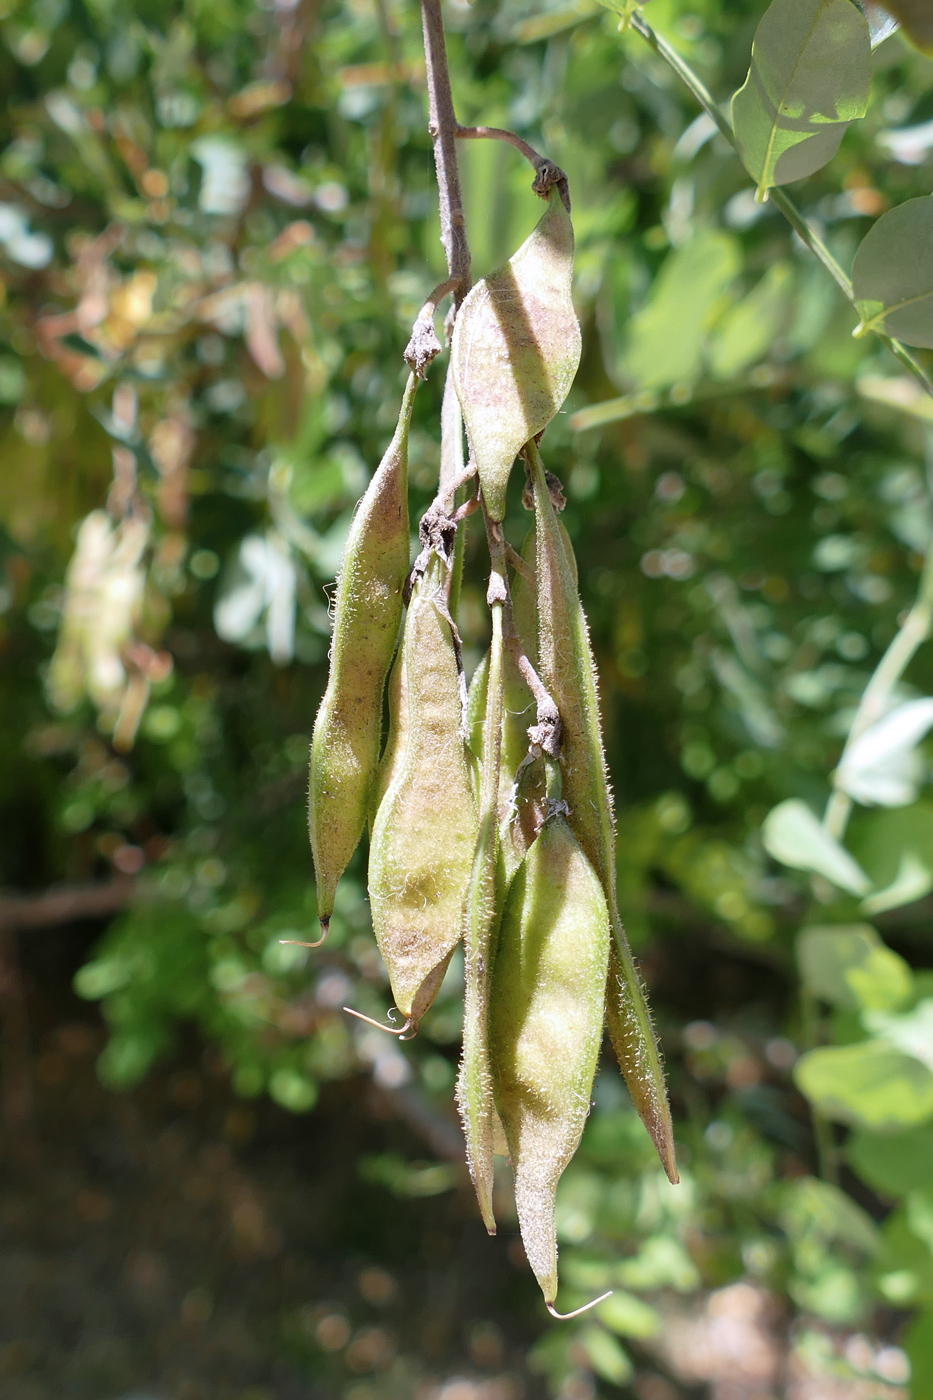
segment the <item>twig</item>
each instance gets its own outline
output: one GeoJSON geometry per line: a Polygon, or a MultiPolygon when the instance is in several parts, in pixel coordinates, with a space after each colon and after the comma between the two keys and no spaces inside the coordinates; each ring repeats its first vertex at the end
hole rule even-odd
{"type": "Polygon", "coordinates": [[[426,367],[443,350],[434,328],[434,316],[439,302],[447,295],[459,288],[461,282],[455,277],[449,277],[435,287],[426,300],[414,322],[411,337],[403,356],[410,369],[424,380],[426,367]]]}
{"type": "Polygon", "coordinates": [[[452,300],[454,314],[471,286],[471,258],[467,238],[456,152],[456,134],[458,126],[452,98],[440,0],[421,0],[421,7],[429,104],[429,128],[433,141],[439,196],[441,240],[447,260],[449,276],[457,281],[452,300]]]}
{"type": "MultiPolygon", "coordinates": [[[[536,724],[528,729],[529,753],[532,759],[538,757],[536,750],[556,759],[559,755],[562,735],[562,727],[558,708],[526,653],[514,622],[510,593],[505,602],[503,616],[503,640],[535,701],[536,707],[536,724]]],[[[505,586],[508,591],[507,580],[505,586]]]]}
{"type": "MultiPolygon", "coordinates": [[[[903,624],[895,635],[865,688],[846,740],[837,770],[838,775],[846,758],[861,735],[884,715],[891,695],[920,646],[929,638],[933,629],[933,541],[926,554],[917,597],[903,624]]],[[[837,840],[843,837],[853,806],[852,798],[837,785],[829,798],[823,820],[823,827],[837,840]]]]}
{"type": "Polygon", "coordinates": [[[102,918],[115,913],[129,902],[136,888],[136,881],[130,877],[101,883],[53,888],[37,895],[0,895],[0,927],[13,930],[49,928],[86,919],[102,918]]]}
{"type": "Polygon", "coordinates": [[[458,125],[455,134],[458,139],[489,139],[503,141],[511,145],[521,153],[535,169],[536,177],[531,189],[540,197],[546,200],[552,187],[556,186],[568,213],[571,209],[568,180],[564,171],[552,161],[539,153],[527,142],[515,133],[504,129],[485,126],[465,127],[458,125]]]}
{"type": "Polygon", "coordinates": [[[506,559],[513,568],[531,587],[536,588],[536,574],[533,566],[529,565],[519,552],[506,541],[505,546],[506,559]]]}
{"type": "MultiPolygon", "coordinates": [[[[638,12],[629,17],[629,24],[673,70],[712,119],[723,136],[738,154],[738,145],[731,125],[700,78],[662,36],[658,35],[638,12]]],[[[821,262],[858,314],[852,282],[818,234],[792,200],[782,189],[776,187],[769,190],[769,196],[784,215],[802,241],[821,262]]],[[[933,383],[920,363],[901,342],[872,327],[874,333],[888,348],[922,386],[927,394],[933,397],[933,383]]]]}
{"type": "Polygon", "coordinates": [[[34,1120],[32,1062],[30,1043],[30,1030],[25,986],[19,956],[17,934],[11,926],[0,924],[0,1043],[2,1047],[2,1104],[7,1156],[27,1166],[34,1158],[36,1151],[34,1120]]]}

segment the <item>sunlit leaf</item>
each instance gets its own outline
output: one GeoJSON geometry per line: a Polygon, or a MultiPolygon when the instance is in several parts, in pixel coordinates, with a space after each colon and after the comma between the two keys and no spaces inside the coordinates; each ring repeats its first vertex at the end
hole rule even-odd
{"type": "Polygon", "coordinates": [[[933,195],[908,200],[881,216],[868,233],[857,251],[853,266],[853,287],[862,322],[857,333],[864,334],[873,329],[880,329],[912,346],[933,348],[933,195]]]}
{"type": "Polygon", "coordinates": [[[933,998],[925,998],[908,1012],[896,1016],[881,1010],[867,1012],[863,1019],[868,1028],[906,1053],[913,1056],[933,1071],[933,998]]]}
{"type": "Polygon", "coordinates": [[[609,1298],[599,1305],[597,1316],[604,1325],[617,1333],[641,1339],[656,1335],[661,1327],[661,1320],[656,1310],[635,1295],[616,1289],[609,1298]]]}
{"type": "Polygon", "coordinates": [[[854,894],[865,895],[871,888],[870,880],[846,849],[826,831],[806,804],[796,799],[787,799],[770,812],[762,827],[762,839],[766,849],[773,858],[790,867],[820,874],[842,889],[854,894]]]}
{"type": "Polygon", "coordinates": [[[658,276],[649,299],[631,321],[621,367],[627,377],[643,389],[657,389],[691,380],[698,371],[704,335],[722,306],[721,297],[741,267],[738,241],[726,234],[703,229],[683,247],[669,254],[658,276]]]}
{"type": "Polygon", "coordinates": [[[870,1040],[840,1047],[821,1047],[802,1056],[795,1066],[794,1077],[799,1088],[823,1115],[834,1120],[877,1130],[895,1129],[921,1123],[933,1114],[933,1073],[917,1059],[880,1040],[870,1040]]]}
{"type": "Polygon", "coordinates": [[[910,806],[858,814],[853,823],[849,842],[854,856],[866,871],[877,889],[862,904],[865,913],[874,914],[901,906],[923,897],[933,886],[933,807],[923,801],[910,806]]]}
{"type": "Polygon", "coordinates": [[[715,331],[710,354],[710,365],[713,375],[721,380],[730,379],[766,355],[780,331],[789,309],[789,292],[793,281],[788,265],[779,263],[770,269],[752,291],[727,313],[715,331]]]}
{"type": "Polygon", "coordinates": [[[773,0],[756,30],[751,66],[745,83],[732,100],[733,125],[742,158],[763,196],[770,187],[801,179],[820,169],[835,155],[847,126],[866,112],[870,89],[871,43],[867,20],[850,0],[773,0]]]}
{"type": "Polygon", "coordinates": [[[861,907],[866,914],[873,915],[910,904],[922,898],[933,889],[933,868],[912,851],[902,853],[898,872],[891,884],[864,900],[861,907]]]}
{"type": "Polygon", "coordinates": [[[899,1007],[909,998],[912,988],[912,975],[909,965],[894,951],[886,947],[870,924],[807,927],[800,934],[796,951],[804,986],[814,995],[839,1006],[882,1009],[899,1007]]]}
{"type": "Polygon", "coordinates": [[[836,785],[865,805],[902,806],[915,800],[922,775],[922,764],[914,748],[933,725],[933,699],[926,698],[905,702],[866,730],[849,748],[835,775],[836,785]]]}
{"type": "Polygon", "coordinates": [[[853,1134],[846,1145],[846,1156],[856,1172],[872,1189],[893,1197],[901,1196],[911,1190],[929,1184],[933,1159],[933,1124],[928,1124],[902,1133],[881,1135],[864,1131],[853,1134]]]}
{"type": "Polygon", "coordinates": [[[583,1331],[580,1337],[580,1342],[594,1372],[603,1379],[615,1386],[626,1385],[634,1376],[634,1368],[625,1350],[611,1333],[596,1325],[588,1325],[583,1331]]]}

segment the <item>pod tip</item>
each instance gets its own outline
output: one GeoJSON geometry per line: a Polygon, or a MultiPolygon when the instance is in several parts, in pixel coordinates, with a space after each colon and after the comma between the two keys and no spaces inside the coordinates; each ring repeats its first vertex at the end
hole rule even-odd
{"type": "Polygon", "coordinates": [[[326,939],[329,931],[330,918],[320,919],[320,924],[322,932],[320,938],[314,941],[308,941],[293,939],[280,939],[278,943],[286,945],[297,946],[313,949],[322,946],[326,939]]]}
{"type": "MultiPolygon", "coordinates": [[[[411,1040],[417,1032],[417,1026],[412,1026],[412,1019],[408,1016],[401,1027],[387,1026],[364,1014],[348,1006],[344,1006],[342,1011],[385,1033],[396,1036],[400,1040],[411,1040]]],[[[390,1020],[394,1019],[395,1012],[391,1011],[388,1014],[390,1020]]]]}
{"type": "Polygon", "coordinates": [[[564,1314],[559,1313],[554,1306],[553,1301],[545,1300],[547,1309],[552,1318],[556,1320],[568,1320],[584,1314],[612,1296],[613,1289],[605,1293],[576,1309],[564,1314]]]}

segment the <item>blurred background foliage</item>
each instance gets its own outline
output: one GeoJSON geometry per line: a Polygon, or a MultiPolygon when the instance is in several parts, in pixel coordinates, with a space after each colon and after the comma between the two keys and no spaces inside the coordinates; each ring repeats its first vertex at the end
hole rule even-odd
{"type": "MultiPolygon", "coordinates": [[[[421,300],[443,274],[417,7],[388,0],[0,0],[0,648],[0,850],[5,1122],[10,1171],[34,1132],[47,1153],[62,1119],[47,1116],[33,1052],[105,1021],[97,1070],[106,1088],[139,1103],[149,1071],[183,1085],[154,1115],[182,1113],[191,1079],[229,1086],[228,1145],[270,1144],[286,1159],[297,1141],[280,1126],[290,1112],[364,1214],[335,1223],[331,1256],[369,1257],[368,1274],[280,1284],[258,1305],[265,1329],[253,1388],[114,1363],[90,1380],[5,1348],[13,1396],[113,1396],[143,1384],[179,1400],[205,1395],[517,1400],[517,1396],[857,1400],[933,1394],[933,797],[922,743],[893,805],[862,805],[849,844],[877,889],[893,885],[911,854],[909,902],[874,909],[770,861],[759,834],[768,810],[789,797],[821,810],[859,694],[914,598],[933,529],[933,405],[876,340],[852,338],[855,313],[656,54],[591,0],[450,3],[446,15],[458,118],[513,128],[567,169],[573,193],[584,361],[566,410],[547,432],[548,465],[561,476],[597,653],[619,824],[620,902],[650,989],[670,1074],[684,1184],[668,1188],[611,1062],[601,1072],[585,1141],[558,1197],[566,1303],[615,1286],[611,1302],[564,1328],[546,1324],[510,1239],[450,1249],[453,1231],[475,1231],[451,1106],[461,1016],[457,965],[415,1043],[401,1047],[343,1016],[344,1002],[381,1017],[389,990],[369,929],[362,859],[343,881],[327,947],[312,954],[278,940],[313,936],[315,908],[303,809],[308,738],[327,670],[328,598],[352,510],[393,428],[404,374],[401,352],[421,300]],[[403,1298],[392,1327],[360,1322],[358,1291],[372,1308],[403,1298]],[[447,1308],[446,1333],[432,1343],[418,1321],[447,1308]],[[43,923],[71,928],[52,957],[43,923]]],[[[880,213],[930,189],[933,159],[933,63],[895,33],[875,50],[871,105],[828,168],[791,190],[843,266],[880,213]]],[[[744,80],[763,0],[653,0],[645,13],[724,102],[744,80]]],[[[509,147],[470,141],[460,151],[476,277],[506,258],[539,217],[525,166],[509,147]]],[[[436,483],[442,360],[417,398],[412,448],[414,510],[427,508],[436,483]]],[[[470,533],[461,620],[470,667],[484,650],[483,542],[470,533]]],[[[933,690],[929,651],[919,652],[898,699],[933,690]]],[[[282,1188],[294,1221],[317,1212],[312,1171],[305,1197],[282,1188]]],[[[517,543],[527,529],[517,486],[506,527],[517,543]]],[[[211,1325],[197,1284],[180,1305],[211,1325]]]]}

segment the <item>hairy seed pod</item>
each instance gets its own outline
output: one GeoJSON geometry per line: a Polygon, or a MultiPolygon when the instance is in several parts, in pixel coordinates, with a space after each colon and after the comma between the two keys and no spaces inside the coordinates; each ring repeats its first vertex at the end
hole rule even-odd
{"type": "Polygon", "coordinates": [[[417,379],[409,375],[396,432],[357,509],[350,530],[337,586],[328,685],[315,722],[311,748],[309,792],[309,830],[317,887],[318,914],[325,932],[333,909],[337,884],[356,848],[365,826],[372,780],[378,759],[382,725],[383,691],[401,623],[404,587],[409,567],[410,543],[407,489],[408,438],[417,379]]]}
{"type": "MultiPolygon", "coordinates": [[[[464,452],[464,435],[462,415],[453,380],[452,370],[448,364],[441,410],[441,448],[438,495],[450,509],[456,502],[451,490],[453,484],[462,476],[465,467],[464,452]]],[[[456,621],[458,613],[462,579],[466,531],[464,522],[455,537],[449,594],[449,612],[456,621]]]]}
{"type": "Polygon", "coordinates": [[[493,520],[503,520],[508,480],[515,458],[527,440],[543,431],[562,406],[578,368],[582,340],[571,297],[574,241],[571,219],[556,189],[550,195],[548,209],[527,240],[504,267],[474,285],[457,315],[451,349],[451,366],[483,492],[486,509],[493,520]]]}
{"type": "MultiPolygon", "coordinates": [[[[523,768],[529,749],[529,727],[536,723],[536,704],[513,654],[507,649],[504,662],[504,708],[500,792],[502,823],[501,861],[508,885],[531,843],[539,832],[546,813],[544,769],[540,762],[523,768]]],[[[537,662],[537,620],[534,577],[534,531],[532,527],[521,552],[528,573],[517,572],[512,582],[512,623],[522,650],[533,667],[537,662]]]]}
{"type": "Polygon", "coordinates": [[[515,1195],[524,1249],[548,1304],[553,1304],[557,1291],[557,1244],[553,1207],[558,1181],[579,1144],[589,1110],[591,1090],[601,1044],[610,924],[608,909],[601,882],[562,814],[548,818],[515,876],[506,903],[498,939],[490,999],[490,1049],[496,1103],[506,1134],[515,1180],[515,1195]]]}
{"type": "Polygon", "coordinates": [[[408,699],[404,647],[403,642],[398,648],[390,673],[387,688],[389,727],[385,745],[373,784],[370,802],[370,827],[371,829],[384,796],[396,775],[405,752],[408,720],[408,699]]]}
{"type": "Polygon", "coordinates": [[[468,740],[471,751],[481,765],[483,757],[483,743],[488,686],[490,655],[488,649],[476,667],[468,689],[466,721],[468,740]]]}
{"type": "MultiPolygon", "coordinates": [[[[536,721],[534,700],[511,652],[504,647],[502,658],[502,719],[499,768],[500,880],[505,890],[543,821],[544,807],[543,773],[540,764],[523,770],[518,791],[515,778],[528,754],[528,728],[536,721]]],[[[470,748],[479,763],[483,764],[490,657],[488,650],[477,667],[469,687],[467,719],[470,748]]],[[[534,587],[519,574],[512,583],[513,623],[526,656],[534,661],[536,634],[534,587]]],[[[533,532],[528,536],[533,545],[533,532]]]]}
{"type": "Polygon", "coordinates": [[[570,825],[603,884],[614,932],[607,991],[607,1009],[611,1038],[636,1107],[655,1144],[669,1178],[677,1181],[672,1126],[662,1064],[645,995],[620,919],[616,900],[615,825],[603,748],[595,667],[585,618],[568,555],[570,545],[553,508],[540,455],[533,441],[528,444],[536,517],[536,566],[539,636],[539,664],[542,679],[556,704],[562,720],[561,769],[570,825]]]}
{"type": "Polygon", "coordinates": [[[370,848],[369,885],[374,928],[398,1009],[416,1025],[441,984],[437,973],[459,941],[461,906],[471,867],[477,827],[471,776],[462,735],[462,711],[457,654],[450,624],[442,611],[445,568],[435,556],[412,593],[405,625],[403,643],[407,715],[400,752],[392,759],[393,775],[375,817],[370,848]]]}
{"type": "Polygon", "coordinates": [[[499,864],[499,792],[503,702],[503,607],[505,588],[495,555],[488,597],[492,616],[492,636],[484,686],[486,701],[483,733],[478,835],[463,911],[463,934],[465,953],[465,986],[462,1055],[456,1093],[466,1142],[467,1159],[483,1220],[490,1234],[496,1233],[492,1199],[496,1137],[495,1111],[488,1050],[488,1014],[491,953],[499,910],[500,879],[499,864]]]}

